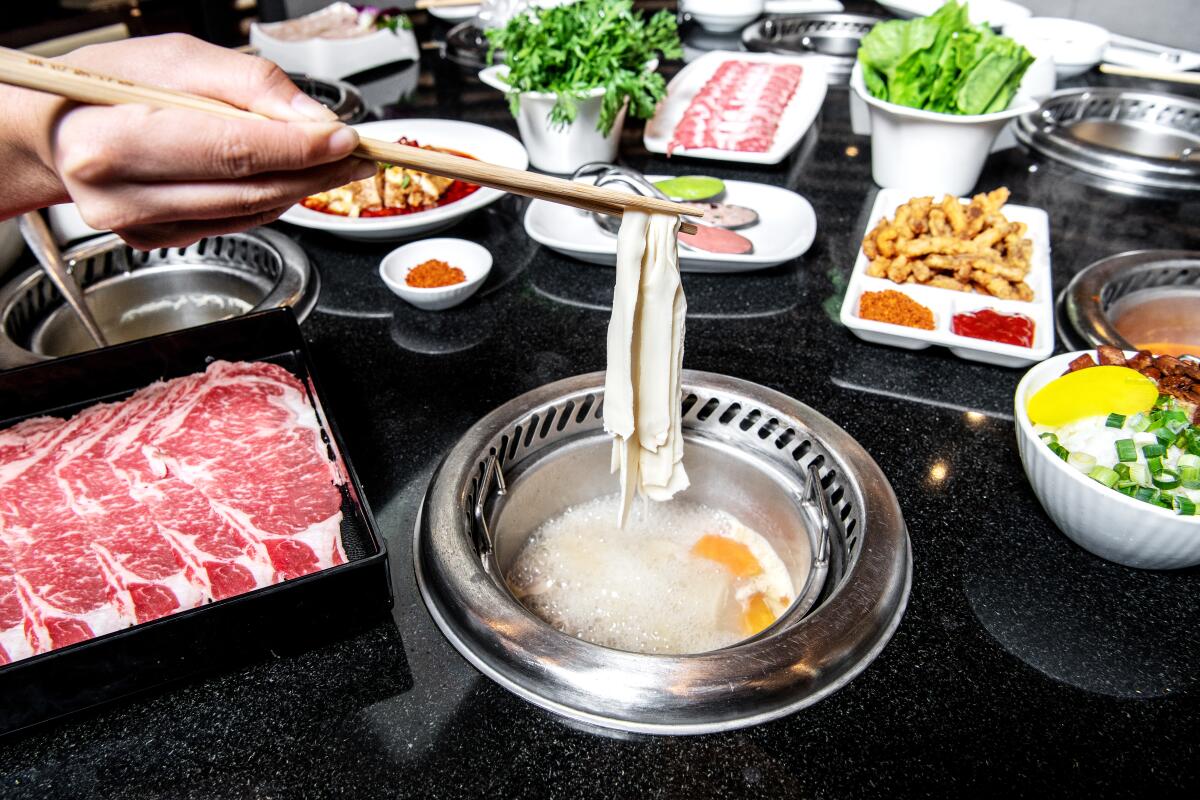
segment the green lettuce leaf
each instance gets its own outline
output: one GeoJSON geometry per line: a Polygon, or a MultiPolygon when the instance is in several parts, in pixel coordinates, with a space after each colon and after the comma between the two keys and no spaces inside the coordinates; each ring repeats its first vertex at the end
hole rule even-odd
{"type": "Polygon", "coordinates": [[[1009,38],[997,35],[987,25],[971,26],[965,5],[949,0],[930,17],[880,22],[864,37],[858,52],[867,88],[872,96],[905,106],[944,113],[967,114],[989,113],[1007,108],[1033,58],[1026,49],[1009,38]]]}

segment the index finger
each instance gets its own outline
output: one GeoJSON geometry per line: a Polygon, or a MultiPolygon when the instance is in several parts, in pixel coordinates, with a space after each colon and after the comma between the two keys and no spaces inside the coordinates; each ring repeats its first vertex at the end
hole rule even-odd
{"type": "Polygon", "coordinates": [[[351,154],[359,142],[356,131],[339,123],[294,122],[231,119],[189,110],[155,109],[143,106],[120,106],[111,108],[87,107],[74,110],[60,122],[55,144],[60,153],[63,176],[92,183],[109,182],[155,182],[238,179],[261,173],[297,170],[342,159],[351,154]]]}
{"type": "Polygon", "coordinates": [[[121,43],[121,59],[114,59],[115,50],[111,45],[81,48],[68,56],[67,60],[104,72],[148,84],[210,97],[275,119],[293,121],[336,121],[336,114],[297,88],[279,67],[268,60],[210,44],[183,34],[166,34],[161,36],[143,37],[121,43]]]}

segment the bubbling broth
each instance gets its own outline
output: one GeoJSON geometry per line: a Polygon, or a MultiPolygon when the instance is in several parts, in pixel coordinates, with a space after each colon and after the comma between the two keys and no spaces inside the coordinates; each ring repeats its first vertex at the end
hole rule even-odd
{"type": "Polygon", "coordinates": [[[595,644],[636,652],[668,654],[697,653],[727,647],[767,627],[788,608],[796,594],[784,562],[765,538],[728,513],[699,504],[680,501],[636,503],[623,528],[616,524],[621,495],[614,494],[572,507],[543,523],[529,535],[507,572],[506,580],[513,593],[529,610],[560,631],[595,644]]]}

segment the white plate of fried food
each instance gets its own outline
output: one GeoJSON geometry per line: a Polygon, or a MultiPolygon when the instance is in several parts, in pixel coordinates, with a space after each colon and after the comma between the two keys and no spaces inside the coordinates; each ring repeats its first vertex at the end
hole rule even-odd
{"type": "Polygon", "coordinates": [[[839,315],[842,323],[863,340],[911,349],[942,345],[961,358],[1007,366],[1023,366],[1039,362],[1053,354],[1055,330],[1048,215],[1042,209],[1008,204],[1009,190],[1002,188],[969,199],[916,197],[895,189],[882,189],[876,197],[839,315]]]}
{"type": "MultiPolygon", "coordinates": [[[[349,239],[368,241],[410,238],[446,228],[470,213],[495,202],[505,192],[486,187],[479,187],[391,165],[381,165],[376,176],[312,196],[283,214],[282,221],[307,228],[324,231],[349,239]]],[[[399,119],[366,123],[353,126],[362,136],[429,147],[517,169],[527,169],[529,156],[516,138],[492,128],[465,122],[435,119],[399,119]]]]}

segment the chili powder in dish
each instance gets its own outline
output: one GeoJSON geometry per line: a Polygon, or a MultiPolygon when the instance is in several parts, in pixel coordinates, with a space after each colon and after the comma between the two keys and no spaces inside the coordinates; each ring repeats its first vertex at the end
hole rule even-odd
{"type": "Polygon", "coordinates": [[[466,276],[462,269],[450,265],[446,262],[435,259],[430,259],[410,269],[405,276],[405,283],[409,286],[416,288],[441,288],[465,282],[466,276]]]}
{"type": "Polygon", "coordinates": [[[858,314],[860,318],[926,330],[933,330],[935,326],[933,312],[904,293],[896,290],[866,291],[860,297],[858,314]]]}
{"type": "Polygon", "coordinates": [[[1035,324],[1032,319],[1020,314],[1007,314],[988,308],[976,311],[956,314],[951,318],[951,329],[953,333],[962,336],[1024,347],[1033,347],[1035,324]]]}

